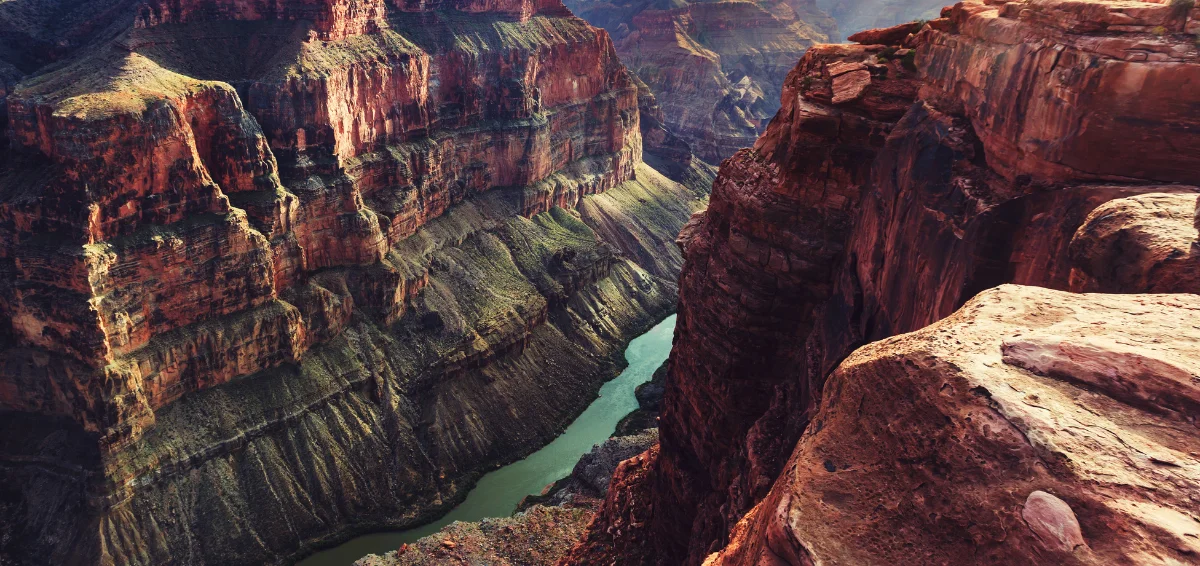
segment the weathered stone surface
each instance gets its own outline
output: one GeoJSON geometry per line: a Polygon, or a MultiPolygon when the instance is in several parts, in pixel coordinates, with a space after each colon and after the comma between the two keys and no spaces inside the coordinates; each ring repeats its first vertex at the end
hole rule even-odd
{"type": "Polygon", "coordinates": [[[780,106],[780,87],[793,64],[812,45],[826,40],[837,26],[809,0],[746,2],[605,2],[586,0],[566,3],[575,13],[612,34],[622,61],[649,86],[662,108],[664,124],[689,143],[697,156],[711,163],[718,163],[741,148],[751,146],[780,106]]]}
{"type": "MultiPolygon", "coordinates": [[[[1085,295],[1008,285],[981,293],[953,315],[922,330],[873,343],[854,352],[829,377],[819,409],[771,494],[736,528],[730,545],[705,561],[709,565],[779,563],[929,564],[956,563],[1036,564],[1191,563],[1195,558],[1198,519],[1194,502],[1200,493],[1200,452],[1195,433],[1195,404],[1189,412],[1170,412],[1165,398],[1150,402],[1124,388],[1095,386],[1090,376],[1097,367],[1124,374],[1135,357],[1143,368],[1158,365],[1194,375],[1200,368],[1199,302],[1195,295],[1085,295]],[[1026,347],[1031,342],[1087,346],[1052,366],[1045,363],[1047,352],[1026,347]]],[[[1172,390],[1196,399],[1196,385],[1179,384],[1172,390]]],[[[1134,384],[1153,377],[1157,370],[1127,375],[1134,384]]]]}
{"type": "MultiPolygon", "coordinates": [[[[529,216],[558,205],[576,207],[580,198],[630,179],[640,154],[636,88],[618,62],[606,36],[576,20],[539,16],[513,24],[482,13],[477,26],[446,15],[427,18],[419,26],[406,14],[392,14],[389,29],[351,29],[332,41],[306,42],[296,35],[308,5],[198,7],[186,2],[167,11],[179,22],[134,29],[56,69],[20,83],[6,101],[17,155],[9,165],[0,208],[2,255],[16,277],[2,303],[18,342],[69,355],[94,368],[129,376],[129,392],[111,391],[112,397],[132,396],[155,368],[122,369],[153,337],[261,306],[320,270],[381,262],[392,247],[466,196],[496,186],[528,186],[520,211],[529,216]],[[239,39],[206,51],[193,48],[228,33],[231,25],[239,39]],[[509,85],[500,90],[463,89],[461,82],[509,85]],[[247,59],[287,53],[252,68],[239,68],[247,59]],[[480,120],[496,120],[494,129],[465,127],[480,120]],[[240,81],[242,93],[211,77],[240,81]],[[437,76],[441,91],[430,93],[430,73],[437,76]],[[459,47],[444,45],[440,37],[459,37],[459,47]],[[486,54],[464,66],[463,54],[486,54]]],[[[148,387],[144,409],[153,410],[183,393],[295,359],[302,351],[254,362],[255,352],[231,346],[228,355],[246,362],[216,362],[202,382],[190,378],[148,387]]],[[[365,289],[349,289],[360,304],[382,307],[392,321],[402,313],[404,301],[423,285],[424,275],[392,277],[393,289],[382,297],[363,297],[365,289]]],[[[376,11],[315,3],[339,17],[376,11]]],[[[98,416],[78,415],[101,429],[119,425],[98,416]]],[[[113,442],[124,442],[121,431],[101,431],[113,442]]],[[[308,339],[296,334],[290,341],[304,346],[308,339]]]]}
{"type": "Polygon", "coordinates": [[[1064,552],[1073,552],[1077,548],[1086,545],[1077,518],[1069,505],[1053,495],[1039,490],[1030,493],[1025,502],[1021,515],[1028,526],[1035,534],[1040,542],[1049,549],[1064,552]]]}
{"type": "Polygon", "coordinates": [[[931,90],[924,97],[938,100],[946,108],[957,108],[970,122],[988,154],[988,166],[1009,180],[1026,174],[1053,181],[1092,179],[1115,180],[1144,179],[1195,184],[1200,181],[1200,158],[1189,149],[1200,144],[1196,124],[1200,117],[1190,110],[1200,97],[1195,89],[1179,87],[1200,81],[1200,66],[1193,36],[1180,33],[1191,14],[1167,4],[1031,0],[999,6],[967,2],[947,12],[954,31],[927,30],[917,59],[931,90]],[[1163,36],[1151,33],[1155,27],[1163,27],[1163,36]],[[1043,48],[1048,41],[1055,49],[1043,48]]]}
{"type": "Polygon", "coordinates": [[[869,29],[852,34],[847,37],[848,41],[866,45],[883,45],[898,46],[902,45],[914,34],[918,33],[924,24],[915,22],[897,24],[891,27],[880,29],[869,29]]]}
{"type": "Polygon", "coordinates": [[[1197,256],[1198,195],[1193,194],[1148,194],[1108,202],[1094,210],[1072,239],[1070,252],[1081,271],[1073,282],[1075,289],[1102,292],[1129,292],[1144,293],[1167,292],[1200,292],[1200,260],[1197,256]]]}
{"type": "Polygon", "coordinates": [[[355,566],[415,566],[449,564],[486,564],[496,566],[511,566],[541,564],[552,564],[567,551],[586,527],[593,513],[589,506],[561,507],[535,506],[510,518],[486,519],[478,523],[455,522],[438,533],[384,555],[370,555],[355,562],[355,566]]]}
{"type": "Polygon", "coordinates": [[[640,454],[657,442],[657,431],[653,428],[638,434],[615,437],[595,447],[591,451],[580,458],[572,472],[572,477],[583,483],[595,493],[602,496],[606,494],[615,469],[623,462],[640,454]]]}
{"type": "MultiPolygon", "coordinates": [[[[741,151],[723,165],[708,210],[687,226],[681,239],[687,266],[680,278],[680,322],[670,370],[675,381],[665,396],[661,431],[664,450],[656,465],[673,471],[657,478],[664,482],[644,489],[671,502],[646,519],[662,531],[644,540],[657,545],[671,563],[704,537],[718,537],[764,493],[782,461],[761,460],[748,465],[739,447],[756,419],[771,402],[772,392],[787,371],[796,370],[798,349],[787,354],[788,343],[807,334],[812,324],[802,315],[829,295],[828,280],[841,250],[856,199],[869,174],[869,166],[895,120],[909,107],[916,92],[915,74],[887,55],[884,46],[820,46],[810,51],[788,78],[783,109],[753,150],[741,151]],[[829,68],[868,63],[881,69],[857,101],[834,107],[829,68]],[[725,383],[731,376],[742,376],[734,388],[725,383]],[[729,452],[737,453],[736,462],[722,459],[729,452]]],[[[606,530],[589,532],[597,538],[591,548],[630,549],[633,543],[606,530]]],[[[625,538],[643,536],[628,528],[620,530],[625,538]]],[[[654,554],[645,550],[640,559],[653,560],[654,554]]],[[[612,559],[588,557],[598,564],[612,559]]],[[[702,557],[706,548],[691,549],[702,557]]]]}
{"type": "MultiPolygon", "coordinates": [[[[827,389],[826,378],[851,352],[865,344],[925,327],[949,316],[979,292],[1008,282],[1077,291],[1111,281],[1113,291],[1138,292],[1139,269],[1153,270],[1162,257],[1172,257],[1160,292],[1191,292],[1185,257],[1168,250],[1188,245],[1186,204],[1173,204],[1152,237],[1128,211],[1112,217],[1112,228],[1088,216],[1106,202],[1157,193],[1196,193],[1189,171],[1199,143],[1192,138],[1194,94],[1192,75],[1200,66],[1189,36],[1121,27],[1115,21],[1167,22],[1185,31],[1187,15],[1165,20],[1165,4],[1031,1],[1000,4],[968,1],[956,5],[899,45],[819,46],[803,57],[787,84],[783,107],[755,147],[725,162],[716,180],[709,211],[686,226],[679,323],[660,427],[660,449],[646,467],[618,481],[632,493],[619,505],[606,505],[584,540],[562,564],[699,564],[728,543],[732,526],[771,491],[827,389]],[[1086,264],[1118,257],[1131,268],[1123,281],[1086,264]],[[838,87],[836,77],[865,71],[871,80],[861,94],[838,87]],[[1160,56],[1129,59],[1120,49],[1146,44],[1160,56]],[[1126,240],[1136,241],[1128,256],[1106,245],[1126,240]],[[629,515],[638,514],[640,529],[630,528],[629,515]]],[[[1103,371],[1094,370],[1094,385],[1131,391],[1123,399],[1154,398],[1159,410],[1179,414],[1188,394],[1180,373],[1147,382],[1145,390],[1101,378],[1103,371]]],[[[803,553],[774,557],[785,563],[806,564],[803,553]]],[[[890,38],[885,30],[866,37],[890,38]]]]}

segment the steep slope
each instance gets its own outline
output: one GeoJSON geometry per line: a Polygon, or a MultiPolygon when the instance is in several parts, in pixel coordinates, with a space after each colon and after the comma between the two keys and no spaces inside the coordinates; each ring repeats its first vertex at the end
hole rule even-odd
{"type": "MultiPolygon", "coordinates": [[[[607,564],[616,557],[629,563],[698,564],[727,545],[731,529],[773,489],[788,491],[779,478],[802,435],[819,409],[827,378],[858,346],[929,325],[948,316],[981,291],[1008,282],[1066,290],[1149,291],[1146,281],[1162,281],[1152,291],[1191,292],[1186,232],[1132,231],[1111,215],[1091,216],[1114,225],[1088,225],[1085,236],[1075,235],[1100,205],[1129,196],[1196,192],[1196,84],[1200,76],[1191,3],[1026,1],[1000,4],[961,2],[930,23],[864,33],[858,38],[880,45],[822,46],[809,50],[788,79],[780,113],[753,149],[740,152],[722,166],[708,211],[685,229],[679,325],[660,427],[662,445],[623,472],[598,519],[566,564],[607,564]],[[1126,273],[1121,265],[1150,266],[1179,274],[1163,277],[1126,273]]],[[[807,563],[802,555],[779,555],[725,563],[807,563]]],[[[1186,488],[1171,496],[1176,509],[1195,493],[1186,488]]],[[[899,535],[872,548],[916,543],[899,535]]],[[[1186,203],[1153,217],[1184,217],[1186,203]]],[[[856,559],[835,552],[820,559],[856,563],[856,559]]],[[[761,529],[748,539],[758,545],[766,535],[761,529]]],[[[937,511],[932,500],[918,514],[937,511]]]]}
{"type": "Polygon", "coordinates": [[[813,43],[825,41],[837,26],[810,1],[649,2],[607,2],[585,0],[567,2],[573,12],[613,35],[620,58],[645,83],[659,100],[666,125],[690,144],[698,157],[717,164],[738,149],[752,145],[779,107],[780,85],[795,62],[813,43]]]}
{"type": "Polygon", "coordinates": [[[680,186],[642,163],[639,105],[653,104],[619,63],[609,38],[553,2],[461,3],[445,6],[366,1],[172,2],[33,2],[20,14],[0,10],[5,25],[27,25],[29,37],[50,37],[73,21],[54,18],[56,12],[104,16],[77,26],[80,39],[44,60],[21,60],[23,78],[4,97],[11,147],[0,172],[0,372],[0,560],[20,564],[284,564],[314,547],[369,528],[410,526],[453,504],[483,471],[532,450],[556,434],[618,369],[623,343],[673,310],[679,256],[645,262],[645,250],[664,247],[705,200],[707,170],[676,154],[680,186]]]}

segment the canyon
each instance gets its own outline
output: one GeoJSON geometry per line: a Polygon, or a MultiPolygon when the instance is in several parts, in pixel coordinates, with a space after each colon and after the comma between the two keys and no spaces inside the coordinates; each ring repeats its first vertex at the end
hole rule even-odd
{"type": "Polygon", "coordinates": [[[830,40],[838,25],[811,0],[689,2],[682,0],[650,2],[636,1],[570,0],[566,4],[574,13],[611,34],[621,60],[656,97],[663,113],[663,124],[692,148],[696,156],[710,163],[719,163],[741,148],[751,146],[779,108],[782,83],[798,58],[812,45],[830,40]]]}
{"type": "Polygon", "coordinates": [[[968,0],[943,8],[937,18],[851,34],[854,44],[814,46],[797,63],[784,84],[781,109],[755,144],[722,163],[707,210],[684,227],[678,326],[662,408],[659,445],[619,466],[598,516],[560,565],[609,564],[761,565],[990,563],[1029,564],[1196,563],[1199,539],[1200,449],[1196,442],[1196,268],[1200,57],[1195,3],[1040,0],[968,0]]]}
{"type": "Polygon", "coordinates": [[[484,472],[534,451],[559,433],[621,368],[624,344],[674,311],[681,254],[671,243],[687,220],[705,204],[714,173],[657,121],[657,102],[621,64],[610,39],[553,0],[440,4],[383,0],[228,1],[16,0],[0,4],[0,117],[5,125],[0,177],[0,562],[15,564],[290,564],[313,550],[365,531],[410,526],[431,520],[457,503],[484,472]]]}
{"type": "Polygon", "coordinates": [[[493,564],[751,566],[834,564],[1184,564],[1200,562],[1200,329],[1200,40],[1200,7],[1190,0],[964,0],[948,7],[922,0],[651,2],[528,0],[10,0],[0,3],[0,434],[0,564],[289,564],[357,534],[425,525],[460,503],[483,474],[530,454],[561,433],[622,367],[625,344],[678,311],[671,357],[619,431],[514,516],[460,524],[358,564],[493,564]]]}

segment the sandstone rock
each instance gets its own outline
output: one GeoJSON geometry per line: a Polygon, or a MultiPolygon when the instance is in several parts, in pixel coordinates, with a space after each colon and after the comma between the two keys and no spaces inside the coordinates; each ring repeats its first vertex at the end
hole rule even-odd
{"type": "Polygon", "coordinates": [[[859,68],[852,70],[847,70],[833,75],[831,88],[833,92],[832,103],[836,105],[852,101],[860,98],[871,82],[871,73],[864,68],[859,68]]]}
{"type": "Polygon", "coordinates": [[[595,447],[578,461],[571,475],[592,489],[596,495],[603,496],[607,491],[614,472],[620,463],[638,455],[657,442],[658,438],[657,430],[651,429],[636,435],[615,437],[595,447]]]}
{"type": "Polygon", "coordinates": [[[882,29],[871,29],[852,34],[847,37],[848,41],[868,45],[873,45],[877,44],[895,46],[902,45],[909,36],[920,31],[924,24],[916,22],[905,23],[882,29]]]}
{"type": "MultiPolygon", "coordinates": [[[[1137,293],[1139,277],[1160,263],[1167,268],[1159,292],[1191,292],[1187,256],[1168,251],[1189,245],[1187,204],[1156,205],[1179,212],[1131,213],[1088,215],[1108,201],[1165,192],[1194,194],[1189,163],[1198,144],[1191,136],[1193,114],[1179,109],[1194,92],[1184,87],[1200,64],[1183,36],[1161,38],[1115,22],[1172,23],[1161,4],[1031,1],[1001,4],[970,1],[956,4],[910,39],[911,53],[898,46],[820,46],[809,51],[787,80],[783,107],[751,152],[742,152],[722,165],[707,212],[690,222],[681,236],[686,258],[680,282],[680,320],[660,426],[660,450],[651,464],[621,485],[643,498],[612,512],[647,514],[646,533],[607,533],[616,518],[606,505],[585,539],[562,564],[700,564],[738,535],[732,528],[755,504],[759,518],[798,506],[787,489],[764,501],[792,453],[828,389],[826,379],[857,347],[942,321],[978,293],[1008,282],[1075,291],[1102,288],[1137,293]],[[861,95],[834,107],[838,78],[865,69],[871,77],[861,95]],[[1106,262],[1130,268],[1119,277],[1096,268],[1106,262]],[[1156,54],[1139,62],[1126,57],[1131,48],[1156,54]],[[1128,257],[1118,247],[1133,240],[1128,257]],[[1164,221],[1141,220],[1155,213],[1164,221]]],[[[1193,392],[1174,356],[1139,357],[1115,345],[1056,341],[1044,336],[1022,345],[1049,364],[1084,356],[1069,372],[1145,412],[1167,418],[1188,414],[1193,392]],[[1113,377],[1113,367],[1128,365],[1140,377],[1129,382],[1113,377]],[[1100,350],[1114,365],[1087,362],[1100,350]]],[[[792,547],[786,531],[763,527],[742,539],[751,552],[731,551],[722,564],[804,563],[811,551],[792,547]],[[770,543],[774,558],[756,553],[770,543]]],[[[973,529],[968,518],[945,531],[986,550],[992,533],[1008,528],[973,529]]],[[[1086,512],[1062,491],[1023,485],[1019,501],[1003,512],[1010,521],[1028,493],[1039,488],[1067,500],[1088,534],[1086,512]]],[[[821,550],[820,561],[862,563],[854,542],[821,550]]],[[[838,459],[813,456],[811,473],[842,475],[838,459]]],[[[897,524],[871,535],[883,542],[925,529],[897,524]]],[[[829,492],[833,505],[857,493],[850,481],[829,492]]],[[[938,549],[941,542],[926,541],[913,548],[938,549]]],[[[1167,510],[1162,523],[1183,525],[1167,510]]],[[[806,488],[804,498],[824,497],[806,488]]]]}
{"type": "Polygon", "coordinates": [[[413,566],[458,563],[509,566],[552,563],[565,552],[584,529],[593,514],[590,507],[556,507],[536,506],[510,518],[487,519],[478,523],[456,522],[443,529],[442,533],[421,539],[403,550],[380,555],[370,555],[355,562],[355,566],[413,566]]]}
{"type": "MultiPolygon", "coordinates": [[[[817,414],[771,493],[734,531],[733,540],[710,564],[755,564],[758,556],[804,556],[813,563],[843,562],[861,564],[973,562],[1114,564],[1192,561],[1180,532],[1196,530],[1194,500],[1200,488],[1193,421],[1186,413],[1161,414],[1120,390],[1092,388],[1076,369],[1047,370],[1012,363],[1006,345],[1035,333],[1067,342],[1090,341],[1118,344],[1148,360],[1173,360],[1195,373],[1200,336],[1193,335],[1200,304],[1194,295],[1079,295],[1036,288],[1006,285],[981,294],[953,315],[925,329],[864,346],[844,361],[830,376],[817,414]]],[[[1122,350],[1104,348],[1091,355],[1125,368],[1122,350]]]]}
{"type": "MultiPolygon", "coordinates": [[[[662,483],[636,486],[639,501],[660,497],[665,502],[638,524],[662,529],[652,534],[625,532],[628,538],[657,545],[665,563],[678,563],[689,550],[702,557],[708,542],[700,548],[686,548],[724,531],[765,492],[783,460],[763,459],[741,474],[735,471],[746,462],[739,456],[727,461],[721,456],[744,439],[757,416],[766,410],[784,372],[795,369],[797,351],[786,352],[787,344],[809,331],[802,313],[826,297],[830,287],[824,284],[835,264],[858,193],[868,177],[870,160],[884,143],[885,134],[911,104],[917,86],[912,72],[895,59],[877,63],[884,46],[820,46],[809,51],[789,76],[782,110],[753,150],[741,151],[723,165],[707,211],[690,223],[681,237],[687,267],[680,279],[680,321],[670,371],[677,385],[667,387],[660,424],[663,452],[654,465],[671,471],[655,478],[652,467],[637,477],[662,483]],[[833,108],[829,68],[856,68],[868,61],[888,67],[856,100],[833,108]],[[743,376],[733,388],[724,383],[728,376],[743,376]],[[723,496],[708,495],[708,486],[723,496]]],[[[624,552],[629,554],[572,555],[569,560],[606,565],[613,560],[654,561],[654,552],[636,550],[623,538],[606,547],[607,527],[599,518],[586,552],[624,552]]],[[[782,436],[770,442],[788,443],[782,436]]]]}
{"type": "MultiPolygon", "coordinates": [[[[11,186],[0,205],[2,258],[13,265],[16,282],[1,301],[18,342],[73,356],[91,367],[126,373],[129,390],[108,393],[125,404],[156,369],[132,358],[156,335],[164,335],[258,308],[320,270],[380,263],[393,247],[455,203],[493,186],[528,186],[520,211],[531,216],[557,205],[576,207],[584,195],[600,192],[631,178],[640,153],[635,86],[618,62],[606,36],[580,22],[542,15],[517,23],[528,40],[523,51],[504,50],[497,30],[434,19],[418,26],[403,16],[391,17],[383,30],[359,22],[383,17],[383,3],[328,2],[200,4],[176,2],[142,8],[142,25],[13,90],[6,100],[13,140],[23,157],[12,164],[11,186]],[[210,21],[268,21],[216,49],[190,50],[223,32],[210,21]],[[430,32],[498,46],[486,58],[464,66],[462,48],[445,47],[430,32]],[[329,41],[296,44],[294,19],[321,21],[333,17],[329,41]],[[477,77],[506,85],[504,92],[457,88],[477,77]],[[475,119],[506,120],[511,127],[481,130],[462,127],[475,119]],[[15,189],[34,170],[42,171],[32,189],[15,189]],[[253,70],[237,66],[249,57],[270,60],[253,70]],[[591,77],[559,85],[553,73],[591,77]],[[193,76],[245,81],[240,93],[228,84],[193,76]],[[270,59],[272,53],[295,51],[296,60],[270,59]],[[444,89],[430,93],[431,71],[444,89]],[[592,113],[591,130],[579,122],[586,111],[592,113]],[[535,75],[527,69],[558,69],[535,75]]],[[[152,411],[185,393],[298,359],[310,340],[299,333],[289,339],[301,349],[277,356],[285,348],[233,343],[196,378],[168,355],[172,376],[139,401],[152,411]]],[[[392,275],[390,288],[347,288],[361,306],[382,308],[390,321],[403,314],[404,301],[423,286],[424,274],[392,275]]]]}
{"type": "Polygon", "coordinates": [[[1165,35],[1159,38],[1140,29],[1166,24],[1172,7],[1165,4],[1029,0],[1000,7],[971,2],[955,6],[948,14],[956,32],[927,29],[918,58],[930,88],[927,98],[945,97],[944,105],[958,105],[973,125],[988,154],[988,165],[1010,180],[1027,174],[1055,181],[1074,179],[1148,179],[1196,184],[1197,157],[1187,149],[1200,143],[1191,125],[1198,119],[1194,113],[1178,111],[1200,97],[1194,90],[1173,88],[1196,80],[1198,54],[1185,36],[1165,35]],[[1112,21],[1136,22],[1132,29],[1112,27],[1112,21]],[[1056,49],[1042,50],[1045,41],[1055,42],[1056,49]],[[1005,52],[1004,64],[994,65],[998,55],[1005,52]]]}
{"type": "Polygon", "coordinates": [[[621,344],[673,309],[679,256],[636,265],[650,250],[666,248],[705,199],[705,169],[676,154],[682,186],[643,166],[638,86],[618,60],[608,35],[569,15],[558,2],[394,2],[390,0],[190,1],[34,0],[0,7],[0,105],[7,131],[0,165],[0,415],[0,446],[0,562],[82,564],[288,564],[327,540],[366,528],[404,527],[427,520],[464,493],[482,471],[545,443],[585,405],[598,383],[616,370],[621,344]],[[608,190],[609,198],[590,206],[587,199],[608,190]]]}
{"type": "Polygon", "coordinates": [[[1086,276],[1077,279],[1075,286],[1082,290],[1106,292],[1200,292],[1200,262],[1196,257],[1198,196],[1194,194],[1147,194],[1108,202],[1094,210],[1072,239],[1071,253],[1075,262],[1086,276]]]}
{"type": "Polygon", "coordinates": [[[1043,491],[1035,490],[1026,499],[1022,513],[1022,517],[1044,545],[1051,550],[1072,552],[1078,547],[1086,544],[1081,533],[1078,521],[1070,506],[1058,498],[1043,491]]]}

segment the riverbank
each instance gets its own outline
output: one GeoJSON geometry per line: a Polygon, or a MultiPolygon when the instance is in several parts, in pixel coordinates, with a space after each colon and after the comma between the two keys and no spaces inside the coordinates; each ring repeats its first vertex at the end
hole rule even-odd
{"type": "Polygon", "coordinates": [[[625,350],[626,367],[617,377],[603,384],[596,398],[560,435],[544,447],[525,458],[484,475],[461,503],[440,519],[424,526],[405,530],[369,534],[353,538],[338,546],[319,552],[300,562],[298,566],[347,566],[365,555],[387,553],[436,532],[454,521],[472,522],[491,517],[508,517],[526,496],[540,493],[548,485],[570,474],[580,457],[612,434],[621,418],[638,407],[634,390],[649,379],[665,360],[670,351],[675,319],[672,315],[631,341],[625,350]]]}

